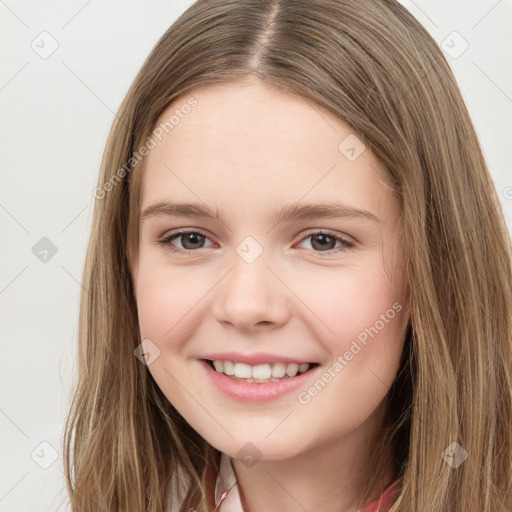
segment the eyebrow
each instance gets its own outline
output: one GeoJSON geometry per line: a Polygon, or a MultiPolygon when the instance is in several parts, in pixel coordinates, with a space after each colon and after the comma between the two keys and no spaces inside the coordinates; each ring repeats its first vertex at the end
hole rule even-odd
{"type": "MultiPolygon", "coordinates": [[[[322,204],[308,204],[294,203],[287,205],[280,209],[274,208],[272,211],[273,215],[272,219],[275,224],[283,221],[304,220],[311,220],[319,218],[365,218],[375,223],[380,223],[379,218],[373,213],[367,210],[355,208],[349,205],[337,202],[329,202],[322,204]]],[[[194,218],[203,218],[218,219],[224,222],[221,214],[217,208],[213,210],[204,204],[199,202],[189,203],[176,203],[168,201],[161,201],[151,205],[144,209],[140,217],[141,219],[145,219],[159,215],[187,217],[194,218]]]]}

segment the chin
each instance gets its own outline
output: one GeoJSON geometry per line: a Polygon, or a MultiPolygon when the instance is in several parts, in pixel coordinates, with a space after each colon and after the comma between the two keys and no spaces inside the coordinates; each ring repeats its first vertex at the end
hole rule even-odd
{"type": "Polygon", "coordinates": [[[283,461],[294,457],[304,452],[304,446],[298,446],[296,441],[291,442],[294,438],[288,437],[290,441],[290,446],[283,445],[284,440],[276,438],[275,440],[264,439],[266,434],[264,434],[258,439],[263,439],[259,442],[253,434],[249,438],[232,440],[230,443],[218,445],[211,444],[216,448],[234,459],[248,462],[248,466],[258,461],[283,461]]]}

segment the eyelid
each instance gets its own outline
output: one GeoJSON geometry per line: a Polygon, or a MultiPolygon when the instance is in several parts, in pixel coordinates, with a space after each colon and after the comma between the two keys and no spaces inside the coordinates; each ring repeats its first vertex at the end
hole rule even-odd
{"type": "Polygon", "coordinates": [[[346,242],[356,244],[357,240],[351,236],[346,234],[340,234],[334,231],[327,228],[310,228],[306,233],[302,235],[301,241],[310,236],[314,234],[323,234],[339,239],[346,241],[346,242]]]}

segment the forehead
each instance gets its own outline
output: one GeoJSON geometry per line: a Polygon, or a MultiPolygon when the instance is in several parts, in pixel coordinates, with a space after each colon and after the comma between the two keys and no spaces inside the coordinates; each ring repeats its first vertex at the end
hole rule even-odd
{"type": "Polygon", "coordinates": [[[255,207],[278,203],[283,199],[289,202],[298,201],[307,195],[308,200],[336,200],[348,195],[352,201],[367,202],[369,195],[378,203],[385,200],[384,170],[378,161],[347,124],[307,99],[274,87],[256,79],[211,85],[194,89],[176,99],[161,115],[156,127],[160,137],[152,137],[156,144],[145,160],[142,194],[142,204],[169,196],[179,200],[203,200],[209,204],[228,203],[255,207]],[[347,145],[355,147],[357,159],[346,153],[347,145]]]}
{"type": "Polygon", "coordinates": [[[193,144],[196,153],[208,151],[213,152],[246,153],[253,157],[255,151],[261,156],[268,155],[272,158],[284,153],[288,157],[295,155],[294,160],[299,160],[305,156],[318,160],[321,149],[328,155],[337,154],[337,143],[341,137],[353,132],[346,124],[307,99],[275,87],[255,78],[249,78],[244,81],[214,84],[194,89],[175,100],[160,117],[159,123],[162,124],[174,114],[174,124],[169,134],[174,143],[174,152],[184,149],[185,154],[193,144]],[[196,104],[193,108],[188,109],[186,114],[181,112],[193,97],[196,104]]]}

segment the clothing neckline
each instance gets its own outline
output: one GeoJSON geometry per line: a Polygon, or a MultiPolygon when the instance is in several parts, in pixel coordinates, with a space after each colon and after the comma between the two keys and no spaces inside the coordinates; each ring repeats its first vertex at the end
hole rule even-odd
{"type": "MultiPolygon", "coordinates": [[[[232,464],[231,457],[221,451],[219,474],[216,482],[215,491],[215,507],[214,512],[244,512],[242,506],[235,473],[232,464]]],[[[398,481],[395,480],[385,489],[381,495],[370,503],[363,509],[357,512],[388,512],[395,500],[398,490],[398,481]]]]}

